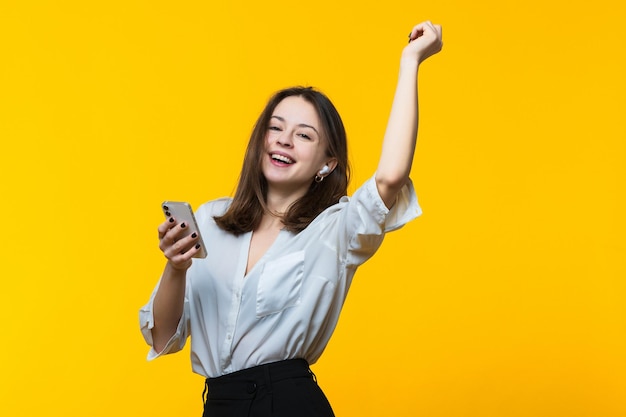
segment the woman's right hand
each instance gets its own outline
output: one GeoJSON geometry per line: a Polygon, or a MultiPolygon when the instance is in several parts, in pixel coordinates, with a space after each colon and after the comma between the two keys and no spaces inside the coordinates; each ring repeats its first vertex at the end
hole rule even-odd
{"type": "Polygon", "coordinates": [[[439,52],[443,48],[442,33],[442,29],[441,25],[435,24],[429,21],[425,21],[413,27],[412,31],[409,35],[409,44],[403,49],[403,56],[408,57],[414,57],[419,64],[429,57],[439,52]]]}
{"type": "Polygon", "coordinates": [[[185,222],[178,224],[175,218],[171,217],[158,226],[159,247],[167,259],[171,267],[177,270],[186,270],[192,265],[192,258],[198,251],[200,247],[197,234],[194,233],[188,236],[183,236],[188,226],[185,222]]]}

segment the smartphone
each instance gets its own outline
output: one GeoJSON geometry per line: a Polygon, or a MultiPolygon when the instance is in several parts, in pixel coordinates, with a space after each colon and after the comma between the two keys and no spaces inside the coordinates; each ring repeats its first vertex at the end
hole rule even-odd
{"type": "Polygon", "coordinates": [[[186,202],[164,201],[161,206],[164,214],[166,218],[174,217],[177,220],[178,224],[185,222],[187,226],[184,236],[188,236],[194,232],[197,233],[198,237],[197,241],[200,245],[200,250],[192,257],[199,258],[205,258],[207,255],[206,249],[201,235],[192,209],[190,204],[186,202]]]}

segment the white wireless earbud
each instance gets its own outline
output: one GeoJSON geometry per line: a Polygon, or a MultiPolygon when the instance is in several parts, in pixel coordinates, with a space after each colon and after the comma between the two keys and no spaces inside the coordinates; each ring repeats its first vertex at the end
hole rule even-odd
{"type": "Polygon", "coordinates": [[[319,175],[325,175],[329,173],[330,171],[330,169],[328,165],[326,165],[319,171],[319,175]]]}

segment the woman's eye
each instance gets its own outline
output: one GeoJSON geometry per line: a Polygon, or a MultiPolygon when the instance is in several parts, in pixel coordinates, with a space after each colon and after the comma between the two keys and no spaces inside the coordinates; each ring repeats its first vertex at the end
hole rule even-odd
{"type": "Polygon", "coordinates": [[[305,139],[311,139],[309,135],[308,137],[308,135],[304,133],[301,133],[297,135],[305,139]]]}
{"type": "Polygon", "coordinates": [[[268,130],[269,128],[269,130],[280,131],[281,129],[277,126],[269,126],[268,130]]]}

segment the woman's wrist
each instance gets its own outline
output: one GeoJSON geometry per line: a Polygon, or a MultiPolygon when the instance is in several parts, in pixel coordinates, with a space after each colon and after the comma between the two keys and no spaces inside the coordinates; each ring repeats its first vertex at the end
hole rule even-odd
{"type": "Polygon", "coordinates": [[[404,54],[402,54],[400,61],[400,69],[404,71],[413,71],[417,72],[418,69],[420,64],[419,60],[416,56],[412,56],[404,54]]]}
{"type": "Polygon", "coordinates": [[[177,265],[175,264],[170,260],[169,259],[166,265],[167,272],[168,272],[172,275],[176,276],[177,278],[180,277],[184,278],[186,275],[187,270],[188,270],[192,263],[191,259],[183,265],[177,265]]]}

